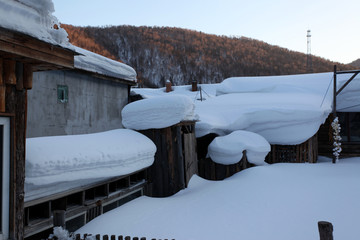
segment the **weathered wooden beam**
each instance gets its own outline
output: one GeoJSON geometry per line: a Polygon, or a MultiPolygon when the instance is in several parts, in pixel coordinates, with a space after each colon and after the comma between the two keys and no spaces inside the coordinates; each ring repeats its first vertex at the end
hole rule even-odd
{"type": "Polygon", "coordinates": [[[320,237],[320,240],[333,240],[333,225],[329,222],[323,221],[319,221],[318,224],[319,233],[320,237]]]}
{"type": "Polygon", "coordinates": [[[16,61],[14,60],[5,60],[3,61],[4,75],[4,80],[6,84],[15,85],[16,83],[16,61]]]}
{"type": "Polygon", "coordinates": [[[56,210],[54,211],[53,212],[53,223],[54,227],[60,227],[65,228],[65,210],[56,210]]]}
{"type": "Polygon", "coordinates": [[[0,58],[0,85],[3,85],[4,84],[3,77],[3,60],[4,59],[0,58]]]}
{"type": "Polygon", "coordinates": [[[0,85],[0,112],[4,113],[6,110],[6,86],[4,85],[0,85]]]}

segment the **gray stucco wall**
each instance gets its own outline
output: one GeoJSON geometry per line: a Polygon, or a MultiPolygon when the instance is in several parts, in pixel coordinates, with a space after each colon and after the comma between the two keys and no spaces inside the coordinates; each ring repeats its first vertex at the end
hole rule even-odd
{"type": "Polygon", "coordinates": [[[27,137],[32,137],[62,135],[82,134],[99,132],[123,127],[121,123],[121,110],[127,104],[128,98],[128,85],[99,79],[76,71],[48,71],[42,72],[34,73],[33,80],[33,89],[28,91],[28,104],[27,137]],[[58,102],[57,91],[57,85],[64,85],[68,86],[68,102],[64,103],[58,102]]]}

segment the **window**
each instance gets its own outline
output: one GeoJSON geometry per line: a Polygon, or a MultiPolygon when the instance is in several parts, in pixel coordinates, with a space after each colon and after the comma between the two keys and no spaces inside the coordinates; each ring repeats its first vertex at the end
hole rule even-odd
{"type": "Polygon", "coordinates": [[[360,112],[347,112],[345,113],[338,113],[339,120],[341,128],[341,133],[342,141],[345,142],[360,142],[360,112]]]}
{"type": "Polygon", "coordinates": [[[57,98],[59,103],[67,103],[68,101],[68,86],[64,85],[58,85],[57,88],[57,98]]]}

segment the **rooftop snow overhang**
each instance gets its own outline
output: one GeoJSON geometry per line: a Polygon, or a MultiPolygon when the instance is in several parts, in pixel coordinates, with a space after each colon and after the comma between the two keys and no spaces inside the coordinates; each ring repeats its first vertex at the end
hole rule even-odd
{"type": "Polygon", "coordinates": [[[18,61],[25,63],[31,64],[33,71],[40,71],[66,68],[70,69],[74,69],[74,56],[79,54],[75,52],[76,51],[48,43],[43,41],[25,34],[4,28],[0,26],[0,57],[4,59],[10,59],[18,61]]]}

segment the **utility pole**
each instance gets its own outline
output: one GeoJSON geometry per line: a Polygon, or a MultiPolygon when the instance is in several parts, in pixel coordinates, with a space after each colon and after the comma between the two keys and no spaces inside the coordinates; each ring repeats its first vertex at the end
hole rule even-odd
{"type": "Polygon", "coordinates": [[[307,73],[312,73],[313,71],[312,61],[311,48],[311,31],[309,30],[307,30],[307,58],[306,69],[307,73]]]}

